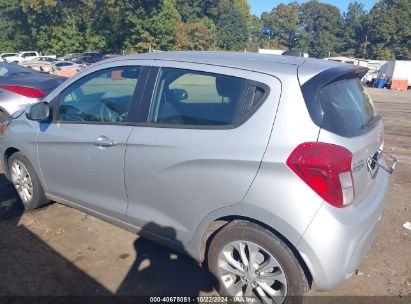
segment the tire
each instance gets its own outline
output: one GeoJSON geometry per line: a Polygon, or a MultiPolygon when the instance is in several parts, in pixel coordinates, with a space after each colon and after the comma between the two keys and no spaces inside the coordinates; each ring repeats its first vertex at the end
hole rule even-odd
{"type": "Polygon", "coordinates": [[[10,158],[8,162],[9,171],[11,178],[13,184],[26,210],[30,210],[38,208],[45,205],[49,203],[49,202],[46,198],[43,188],[37,175],[35,171],[27,157],[20,152],[15,152],[10,158]]]}
{"type": "Polygon", "coordinates": [[[307,279],[300,264],[291,250],[281,239],[269,231],[256,224],[245,221],[233,221],[221,229],[212,240],[208,253],[208,260],[209,270],[214,274],[219,284],[218,292],[224,296],[250,296],[256,298],[258,302],[267,302],[303,303],[304,297],[308,292],[309,286],[307,279]],[[249,263],[246,269],[238,266],[246,264],[240,253],[242,246],[246,260],[250,261],[250,252],[256,252],[253,265],[249,263]],[[225,259],[226,255],[241,263],[235,264],[231,258],[225,259]],[[233,269],[238,274],[229,274],[233,269]],[[238,289],[234,287],[244,285],[238,289]],[[239,267],[243,270],[238,272],[239,267]]]}

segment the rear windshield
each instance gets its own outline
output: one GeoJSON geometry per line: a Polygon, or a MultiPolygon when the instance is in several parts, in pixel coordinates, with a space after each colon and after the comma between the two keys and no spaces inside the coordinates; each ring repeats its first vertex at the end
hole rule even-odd
{"type": "Polygon", "coordinates": [[[0,77],[7,77],[16,76],[24,74],[34,74],[36,73],[32,70],[27,68],[12,64],[0,64],[0,77]]]}
{"type": "Polygon", "coordinates": [[[319,98],[322,106],[323,114],[322,127],[325,129],[338,134],[348,134],[363,133],[358,131],[362,130],[372,121],[375,116],[374,108],[371,100],[358,78],[351,78],[333,82],[323,87],[319,92],[319,98]]]}

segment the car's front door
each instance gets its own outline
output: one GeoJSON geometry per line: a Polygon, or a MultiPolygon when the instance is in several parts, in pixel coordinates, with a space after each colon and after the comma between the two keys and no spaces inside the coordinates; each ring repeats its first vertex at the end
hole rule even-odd
{"type": "Polygon", "coordinates": [[[130,124],[131,110],[135,108],[135,102],[144,86],[144,72],[146,68],[136,65],[128,65],[97,70],[79,79],[63,90],[52,103],[53,111],[53,122],[41,124],[37,140],[38,146],[39,159],[48,194],[57,200],[62,199],[111,215],[124,214],[127,207],[127,198],[124,181],[124,158],[127,140],[132,129],[132,122],[130,124]]]}

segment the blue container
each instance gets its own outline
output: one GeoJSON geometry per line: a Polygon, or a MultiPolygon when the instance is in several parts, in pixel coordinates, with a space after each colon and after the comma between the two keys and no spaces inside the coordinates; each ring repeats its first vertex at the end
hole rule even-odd
{"type": "Polygon", "coordinates": [[[383,79],[378,79],[376,82],[376,88],[384,88],[386,81],[383,79]]]}

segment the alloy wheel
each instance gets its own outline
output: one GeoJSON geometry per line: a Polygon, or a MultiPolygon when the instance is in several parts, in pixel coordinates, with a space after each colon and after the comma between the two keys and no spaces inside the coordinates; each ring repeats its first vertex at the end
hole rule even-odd
{"type": "Polygon", "coordinates": [[[20,197],[24,203],[28,202],[32,199],[33,193],[33,185],[31,177],[25,165],[20,161],[17,160],[12,163],[11,169],[11,173],[12,181],[20,197]]]}
{"type": "Polygon", "coordinates": [[[280,264],[275,257],[262,247],[252,242],[240,240],[231,242],[222,248],[218,257],[218,270],[220,278],[230,296],[237,296],[254,297],[265,303],[282,303],[286,297],[287,291],[287,280],[283,270],[280,264]]]}

